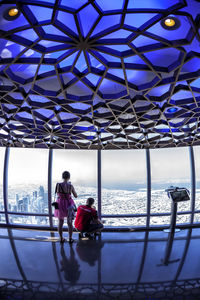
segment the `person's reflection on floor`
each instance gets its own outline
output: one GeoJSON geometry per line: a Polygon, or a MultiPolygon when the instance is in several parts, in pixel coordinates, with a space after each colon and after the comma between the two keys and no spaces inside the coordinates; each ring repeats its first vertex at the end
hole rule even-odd
{"type": "Polygon", "coordinates": [[[68,259],[65,253],[64,246],[62,243],[61,248],[61,256],[62,258],[60,262],[61,266],[61,271],[63,271],[65,280],[72,284],[73,285],[77,282],[80,276],[81,271],[79,270],[80,266],[77,261],[75,257],[75,253],[72,245],[70,245],[70,254],[68,259]]]}
{"type": "Polygon", "coordinates": [[[98,239],[96,240],[84,240],[82,239],[78,241],[76,248],[77,253],[79,257],[82,261],[87,262],[90,266],[94,266],[96,261],[97,261],[100,256],[101,252],[102,247],[103,249],[104,244],[105,243],[98,239]]]}

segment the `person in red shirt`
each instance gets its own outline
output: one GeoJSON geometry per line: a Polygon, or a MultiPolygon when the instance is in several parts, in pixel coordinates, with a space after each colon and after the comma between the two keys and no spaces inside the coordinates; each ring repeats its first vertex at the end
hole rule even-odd
{"type": "Polygon", "coordinates": [[[87,237],[91,237],[91,234],[94,233],[99,232],[103,229],[103,225],[99,219],[98,220],[97,210],[92,207],[94,203],[94,199],[92,198],[88,198],[86,204],[87,205],[80,205],[77,210],[77,213],[75,221],[75,228],[80,232],[79,237],[83,237],[83,233],[85,232],[86,233],[85,236],[87,237]]]}

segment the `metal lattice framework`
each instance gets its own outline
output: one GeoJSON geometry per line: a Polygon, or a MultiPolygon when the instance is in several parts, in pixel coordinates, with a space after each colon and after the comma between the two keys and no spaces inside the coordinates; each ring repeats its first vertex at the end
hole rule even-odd
{"type": "Polygon", "coordinates": [[[200,56],[199,37],[200,2],[196,0],[164,0],[160,1],[152,0],[147,1],[131,0],[72,0],[27,0],[13,1],[1,1],[0,12],[0,32],[1,36],[0,47],[0,146],[51,148],[88,149],[149,148],[200,145],[199,119],[200,115],[200,56]],[[172,31],[163,27],[162,23],[168,16],[176,19],[180,26],[172,31]],[[20,12],[17,18],[6,18],[5,14],[11,7],[16,7],[20,12]]]}

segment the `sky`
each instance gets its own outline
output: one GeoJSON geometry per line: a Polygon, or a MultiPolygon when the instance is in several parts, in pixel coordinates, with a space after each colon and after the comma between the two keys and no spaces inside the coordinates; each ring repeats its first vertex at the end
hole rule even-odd
{"type": "MultiPolygon", "coordinates": [[[[145,150],[106,150],[102,152],[102,187],[113,187],[130,186],[136,184],[145,184],[146,180],[146,159],[145,150]]],[[[75,185],[96,186],[97,178],[97,152],[90,150],[53,150],[53,164],[52,177],[53,181],[61,181],[62,172],[67,169],[71,174],[71,182],[75,185]]],[[[43,184],[47,182],[48,158],[48,150],[44,149],[35,149],[11,148],[10,152],[9,169],[8,184],[31,183],[39,183],[43,184]]],[[[150,150],[151,162],[151,167],[152,183],[183,182],[190,180],[190,172],[189,149],[186,147],[183,148],[161,149],[150,150]]],[[[200,147],[194,147],[194,151],[196,164],[197,179],[199,178],[200,170],[200,147]]],[[[3,164],[4,148],[0,148],[0,171],[3,176],[3,164]]],[[[2,176],[0,176],[0,183],[2,183],[2,176]]]]}

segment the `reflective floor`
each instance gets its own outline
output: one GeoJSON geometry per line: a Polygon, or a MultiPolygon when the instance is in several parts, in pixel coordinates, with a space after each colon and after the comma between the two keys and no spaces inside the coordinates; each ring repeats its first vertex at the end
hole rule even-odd
{"type": "Polygon", "coordinates": [[[168,235],[162,231],[117,233],[105,232],[95,240],[83,240],[79,241],[77,233],[74,234],[75,242],[71,247],[66,241],[62,247],[58,241],[58,233],[43,231],[19,230],[0,228],[0,299],[74,299],[190,299],[200,299],[200,229],[186,230],[176,233],[171,255],[167,265],[163,265],[168,235]]]}

